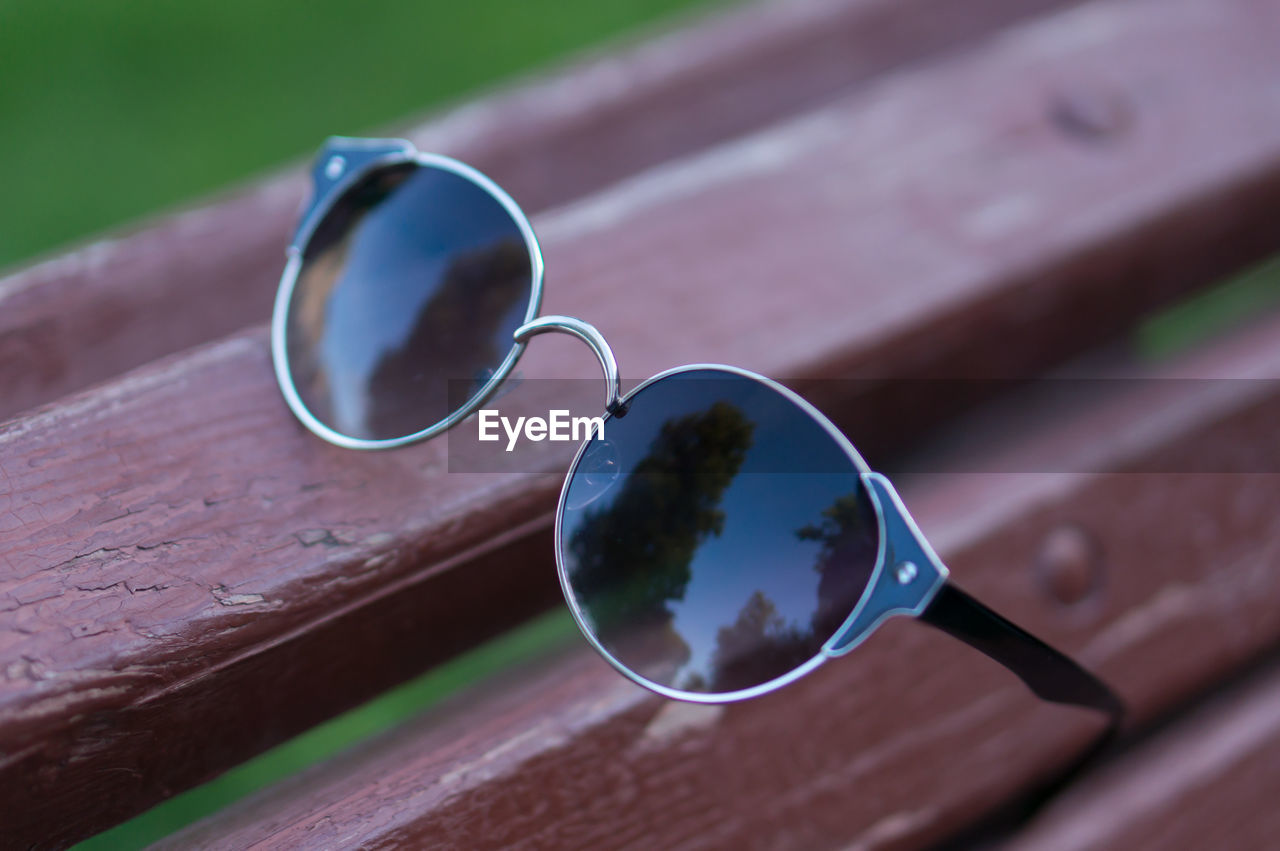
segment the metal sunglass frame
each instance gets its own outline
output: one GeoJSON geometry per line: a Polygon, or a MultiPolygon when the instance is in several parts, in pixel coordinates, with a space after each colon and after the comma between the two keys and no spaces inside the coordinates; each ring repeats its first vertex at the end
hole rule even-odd
{"type": "Polygon", "coordinates": [[[417,442],[442,432],[469,416],[495,391],[514,366],[531,337],[550,332],[571,334],[587,344],[600,362],[606,382],[606,419],[623,415],[639,391],[668,377],[693,370],[720,370],[758,381],[794,403],[830,435],[856,466],[875,511],[879,530],[877,561],[867,585],[852,612],[814,658],[778,678],[747,689],[717,694],[679,691],[648,680],[617,660],[597,639],[576,603],[562,557],[561,527],[569,487],[591,439],[579,448],[562,487],[555,522],[557,572],[570,610],[588,642],[620,672],[639,685],[670,698],[699,703],[725,703],[764,695],[792,682],[828,660],[849,653],[888,618],[897,614],[915,617],[962,640],[1007,667],[1042,699],[1102,711],[1110,720],[1106,740],[1124,719],[1124,705],[1109,687],[1066,656],[1000,616],[948,582],[948,570],[928,543],[887,478],[871,471],[847,437],[812,404],[774,380],[740,368],[715,364],[684,365],[657,374],[622,396],[617,363],[606,340],[593,326],[579,319],[562,316],[538,316],[542,293],[543,263],[540,249],[527,217],[505,192],[477,170],[448,157],[420,153],[406,140],[331,138],[322,150],[313,171],[314,192],[287,250],[288,261],[277,294],[272,326],[272,349],[277,379],[290,408],[309,430],[330,443],[353,449],[385,449],[417,442]],[[530,252],[533,286],[525,322],[516,330],[508,356],[469,402],[428,428],[399,438],[376,440],[350,438],[321,423],[303,406],[288,370],[286,338],[288,308],[306,246],[317,224],[349,187],[376,168],[407,162],[446,169],[473,181],[504,205],[519,227],[530,252]]]}

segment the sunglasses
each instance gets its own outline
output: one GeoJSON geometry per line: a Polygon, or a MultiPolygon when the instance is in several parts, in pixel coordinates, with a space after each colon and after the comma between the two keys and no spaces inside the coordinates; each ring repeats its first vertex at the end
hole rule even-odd
{"type": "Polygon", "coordinates": [[[566,316],[538,316],[544,264],[530,224],[515,202],[488,178],[454,159],[417,152],[407,141],[331,138],[313,171],[314,190],[291,244],[274,308],[272,346],[276,375],[288,405],[309,430],[333,444],[358,449],[391,448],[431,437],[472,414],[496,391],[533,335],[568,333],[589,344],[603,367],[609,391],[601,429],[583,442],[564,481],[554,522],[558,574],[569,606],[586,639],[623,675],[666,697],[704,703],[735,701],[768,693],[860,645],[888,616],[910,615],[939,628],[1005,665],[1043,699],[1104,712],[1117,727],[1125,710],[1110,688],[1072,660],[1000,616],[949,582],[947,570],[922,534],[887,478],[872,471],[838,428],[807,401],[774,380],[735,367],[707,364],[668,369],[621,396],[617,365],[606,341],[590,324],[566,316]],[[447,389],[461,380],[465,394],[447,389]]]}

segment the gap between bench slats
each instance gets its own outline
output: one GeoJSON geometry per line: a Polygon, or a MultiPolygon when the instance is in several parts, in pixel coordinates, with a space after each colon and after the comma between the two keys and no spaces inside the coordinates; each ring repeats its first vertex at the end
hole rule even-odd
{"type": "Polygon", "coordinates": [[[1273,847],[1280,832],[1280,807],[1276,807],[1276,790],[1280,788],[1280,669],[1275,664],[1168,728],[1080,787],[1032,828],[1005,846],[1011,851],[1082,851],[1099,848],[1122,848],[1137,851],[1188,848],[1263,849],[1273,847]]]}

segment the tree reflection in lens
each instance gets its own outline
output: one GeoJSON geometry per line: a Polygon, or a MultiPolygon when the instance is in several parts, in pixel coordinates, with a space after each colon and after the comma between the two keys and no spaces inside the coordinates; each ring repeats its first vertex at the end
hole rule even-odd
{"type": "Polygon", "coordinates": [[[861,485],[853,491],[838,498],[822,512],[822,521],[797,529],[796,534],[799,540],[821,542],[822,548],[814,567],[821,576],[818,591],[818,605],[813,614],[812,627],[814,632],[829,636],[834,635],[847,617],[869,583],[878,555],[878,532],[875,512],[865,487],[861,485]],[[877,531],[868,535],[868,527],[877,531]]]}
{"type": "Polygon", "coordinates": [[[627,416],[606,421],[606,435],[622,459],[616,484],[591,504],[575,508],[577,490],[587,486],[576,468],[568,483],[561,521],[561,555],[569,591],[588,630],[614,659],[653,683],[686,692],[721,693],[741,691],[774,680],[814,659],[854,608],[868,582],[878,549],[878,522],[856,463],[827,431],[794,402],[765,383],[705,367],[691,374],[680,373],[644,387],[631,401],[627,416]]]}
{"type": "Polygon", "coordinates": [[[763,672],[790,670],[808,661],[813,655],[809,631],[789,625],[778,613],[776,606],[761,590],[753,593],[733,624],[718,629],[713,661],[713,679],[708,690],[716,692],[729,692],[759,684],[763,672]]]}
{"type": "Polygon", "coordinates": [[[751,443],[752,425],[736,407],[719,401],[706,411],[666,422],[644,458],[632,470],[607,508],[586,510],[568,545],[575,562],[571,580],[587,615],[603,639],[617,643],[629,657],[685,661],[689,650],[678,634],[670,630],[672,614],[668,603],[682,599],[691,576],[690,563],[700,540],[723,529],[724,515],[718,506],[722,493],[733,479],[751,443]]]}

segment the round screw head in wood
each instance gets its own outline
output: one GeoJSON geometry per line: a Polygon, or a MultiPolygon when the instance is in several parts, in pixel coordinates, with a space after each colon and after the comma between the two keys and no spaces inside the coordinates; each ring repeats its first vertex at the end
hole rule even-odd
{"type": "Polygon", "coordinates": [[[1085,599],[1100,585],[1102,571],[1100,546],[1094,537],[1083,528],[1073,525],[1064,525],[1054,529],[1045,537],[1037,561],[1037,575],[1043,586],[1054,599],[1068,605],[1077,603],[1085,599]]]}
{"type": "Polygon", "coordinates": [[[1132,122],[1132,108],[1128,100],[1116,92],[1102,89],[1086,88],[1058,93],[1050,102],[1049,115],[1052,122],[1061,132],[1071,138],[1087,142],[1104,142],[1119,136],[1125,132],[1132,122]]]}

